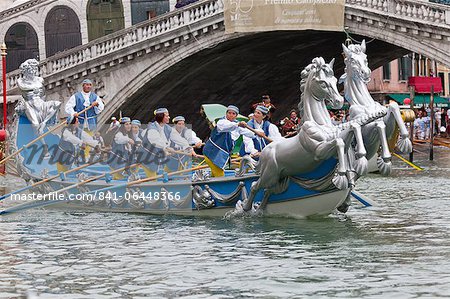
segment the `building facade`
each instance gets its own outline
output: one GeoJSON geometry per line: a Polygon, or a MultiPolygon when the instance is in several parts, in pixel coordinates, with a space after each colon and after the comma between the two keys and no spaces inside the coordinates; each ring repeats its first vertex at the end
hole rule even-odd
{"type": "Polygon", "coordinates": [[[413,53],[411,53],[402,57],[392,61],[379,68],[372,71],[371,80],[368,85],[368,87],[374,99],[381,103],[387,103],[390,99],[389,94],[409,94],[408,78],[412,76],[427,77],[433,77],[440,76],[443,88],[442,97],[450,97],[450,68],[444,66],[426,57],[413,53]]]}
{"type": "Polygon", "coordinates": [[[0,41],[4,41],[8,47],[7,66],[7,72],[17,69],[24,60],[32,58],[43,60],[64,51],[78,46],[111,33],[165,13],[175,8],[176,0],[36,0],[0,0],[0,41]]]}

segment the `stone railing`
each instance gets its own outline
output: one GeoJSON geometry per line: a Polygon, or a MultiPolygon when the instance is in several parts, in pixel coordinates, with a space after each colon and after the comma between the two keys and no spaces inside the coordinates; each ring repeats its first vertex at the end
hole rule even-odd
{"type": "Polygon", "coordinates": [[[24,3],[11,8],[0,12],[0,20],[4,20],[4,19],[13,15],[16,14],[20,13],[25,10],[45,2],[53,1],[51,0],[31,0],[24,3]]]}
{"type": "MultiPolygon", "coordinates": [[[[154,38],[185,26],[188,26],[217,14],[223,13],[223,4],[222,0],[204,0],[189,5],[151,20],[146,21],[100,38],[85,44],[48,58],[40,62],[40,76],[45,78],[57,73],[77,66],[85,63],[117,52],[117,51],[154,38]]],[[[21,76],[19,70],[16,70],[7,74],[7,85],[8,91],[17,87],[17,81],[21,76]]]]}
{"type": "Polygon", "coordinates": [[[357,7],[366,7],[370,9],[376,10],[383,14],[391,14],[396,17],[417,22],[431,22],[436,25],[449,27],[450,23],[450,8],[445,5],[433,3],[421,0],[346,0],[346,4],[348,4],[357,7]]]}

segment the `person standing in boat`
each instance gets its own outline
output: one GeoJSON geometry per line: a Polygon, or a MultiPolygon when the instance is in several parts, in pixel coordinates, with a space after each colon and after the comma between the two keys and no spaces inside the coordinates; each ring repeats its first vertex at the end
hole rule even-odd
{"type": "MultiPolygon", "coordinates": [[[[277,127],[266,119],[269,112],[268,108],[264,106],[257,106],[254,113],[253,119],[246,124],[251,128],[255,129],[256,131],[263,132],[265,136],[269,137],[273,141],[278,141],[283,139],[277,127]]],[[[258,136],[254,138],[250,138],[244,135],[240,151],[240,156],[249,155],[253,157],[258,158],[262,150],[270,143],[267,139],[258,136]]]]}
{"type": "Polygon", "coordinates": [[[263,95],[262,98],[262,102],[256,103],[252,105],[253,110],[255,110],[257,106],[263,106],[267,108],[268,108],[267,120],[272,121],[272,115],[276,109],[276,108],[271,102],[270,96],[268,95],[263,95]]]}
{"type": "Polygon", "coordinates": [[[99,143],[95,140],[88,134],[79,127],[79,122],[77,117],[72,115],[68,117],[67,122],[68,126],[63,128],[61,133],[61,137],[58,146],[55,151],[51,160],[52,161],[56,162],[57,170],[60,172],[64,172],[70,169],[74,163],[77,163],[79,158],[83,158],[84,155],[79,154],[85,150],[86,144],[99,150],[99,143]]]}
{"type": "Polygon", "coordinates": [[[84,79],[82,82],[82,91],[77,92],[71,96],[65,106],[65,112],[69,115],[75,115],[91,105],[95,106],[88,110],[79,116],[79,122],[82,126],[84,130],[91,132],[95,131],[97,126],[97,117],[104,109],[104,104],[99,96],[96,95],[92,90],[93,82],[89,79],[84,79]]]}
{"type": "MultiPolygon", "coordinates": [[[[128,117],[123,117],[121,120],[121,125],[118,132],[114,136],[110,153],[108,159],[108,163],[111,169],[114,170],[127,166],[131,163],[130,158],[131,150],[135,143],[132,137],[131,130],[132,126],[131,123],[131,119],[128,117]]],[[[114,173],[114,179],[122,179],[123,175],[119,173],[114,173]]]]}
{"type": "Polygon", "coordinates": [[[176,170],[179,165],[178,157],[171,157],[170,154],[174,151],[173,147],[176,147],[182,150],[189,148],[189,143],[176,132],[173,128],[169,126],[170,118],[169,111],[165,108],[159,108],[155,110],[155,117],[153,122],[149,123],[147,130],[142,135],[143,147],[147,153],[142,164],[147,176],[154,176],[158,170],[164,169],[167,171],[176,170]]]}
{"type": "MultiPolygon", "coordinates": [[[[229,105],[227,108],[225,117],[221,118],[217,123],[203,149],[203,153],[205,156],[205,160],[211,169],[212,177],[219,177],[224,176],[224,169],[230,157],[232,151],[235,145],[236,140],[242,135],[251,138],[257,137],[254,133],[247,129],[246,130],[247,123],[243,121],[239,122],[236,119],[239,113],[239,109],[233,105],[229,105]]],[[[257,132],[257,135],[261,137],[264,136],[264,132],[257,132]]]]}

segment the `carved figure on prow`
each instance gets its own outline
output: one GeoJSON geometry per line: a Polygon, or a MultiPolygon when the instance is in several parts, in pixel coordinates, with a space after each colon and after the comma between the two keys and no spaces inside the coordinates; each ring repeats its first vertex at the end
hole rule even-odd
{"type": "Polygon", "coordinates": [[[19,66],[22,74],[22,78],[19,78],[17,82],[19,89],[21,90],[23,99],[21,99],[17,109],[16,110],[19,114],[24,113],[31,123],[36,135],[40,135],[44,133],[44,130],[48,122],[55,117],[58,110],[61,104],[59,101],[45,101],[45,92],[43,82],[43,78],[39,77],[38,66],[38,61],[34,59],[28,59],[19,66]]]}
{"type": "Polygon", "coordinates": [[[271,194],[284,192],[288,185],[289,176],[297,176],[314,170],[321,162],[334,156],[338,157],[338,163],[333,183],[338,189],[347,189],[348,185],[345,149],[351,142],[353,138],[353,129],[342,130],[332,124],[329,115],[326,105],[330,105],[335,109],[341,108],[344,101],[337,89],[337,80],[334,76],[333,69],[334,59],[327,65],[322,57],[313,59],[313,61],[301,73],[300,89],[302,93],[299,105],[302,121],[302,125],[298,135],[282,142],[273,142],[267,145],[261,153],[259,162],[257,166],[260,176],[252,185],[249,197],[244,203],[242,207],[244,211],[248,211],[252,208],[255,195],[260,189],[264,189],[264,197],[258,209],[263,211],[271,194]]]}
{"type": "MultiPolygon", "coordinates": [[[[387,109],[373,99],[368,91],[367,84],[370,80],[371,71],[368,65],[366,50],[366,44],[364,40],[360,45],[351,44],[348,47],[342,44],[343,51],[345,56],[345,72],[339,81],[344,83],[344,97],[350,104],[350,121],[364,118],[375,119],[383,114],[383,117],[362,127],[361,131],[364,145],[367,150],[367,158],[370,158],[377,153],[381,143],[381,156],[378,160],[377,164],[382,175],[389,175],[391,170],[391,156],[388,144],[387,139],[393,135],[397,125],[400,131],[400,138],[396,146],[404,153],[408,153],[412,151],[412,146],[407,129],[401,117],[400,110],[396,103],[392,102],[388,105],[387,109]]],[[[361,150],[356,147],[356,159],[361,154],[361,150]]]]}

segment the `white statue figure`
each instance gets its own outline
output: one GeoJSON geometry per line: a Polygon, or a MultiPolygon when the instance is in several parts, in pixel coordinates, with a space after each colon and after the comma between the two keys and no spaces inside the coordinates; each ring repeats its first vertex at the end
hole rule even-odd
{"type": "Polygon", "coordinates": [[[42,134],[47,123],[57,112],[61,104],[59,101],[45,101],[45,92],[42,78],[38,76],[38,61],[34,59],[28,59],[19,66],[22,73],[22,78],[19,78],[17,82],[19,87],[22,92],[23,99],[20,103],[21,108],[31,123],[36,134],[38,135],[42,134]]]}
{"type": "MultiPolygon", "coordinates": [[[[351,169],[348,166],[345,152],[353,140],[361,126],[385,114],[380,113],[376,115],[365,117],[344,129],[332,124],[326,104],[330,104],[333,109],[341,109],[344,100],[337,90],[337,80],[334,76],[333,69],[334,59],[327,65],[322,57],[316,58],[302,71],[300,87],[302,93],[299,108],[301,115],[302,125],[297,137],[287,139],[282,142],[273,142],[264,148],[261,154],[257,169],[260,173],[260,177],[252,186],[248,200],[244,202],[243,207],[245,211],[251,210],[253,200],[258,190],[264,189],[264,196],[259,209],[263,210],[271,194],[284,192],[288,185],[289,176],[297,176],[314,170],[321,162],[335,156],[339,159],[335,176],[332,183],[339,189],[345,189],[349,187],[348,173],[351,169]]],[[[360,143],[361,155],[365,154],[364,145],[360,143]]],[[[356,138],[357,143],[363,141],[356,138]]]]}
{"type": "MultiPolygon", "coordinates": [[[[371,71],[368,66],[365,41],[360,45],[351,44],[347,48],[343,43],[342,47],[345,55],[345,73],[340,79],[344,84],[345,98],[350,104],[350,120],[357,119],[364,115],[385,109],[382,105],[372,99],[367,87],[367,84],[370,80],[371,71]]],[[[395,102],[388,105],[387,113],[383,118],[367,125],[362,128],[364,144],[367,150],[367,156],[369,159],[376,154],[381,144],[381,158],[378,158],[377,164],[382,175],[389,175],[391,170],[391,157],[386,136],[391,137],[395,130],[395,124],[398,125],[400,132],[400,139],[397,144],[398,148],[404,153],[410,153],[412,150],[412,145],[410,140],[408,131],[402,119],[398,105],[395,102]]]]}

